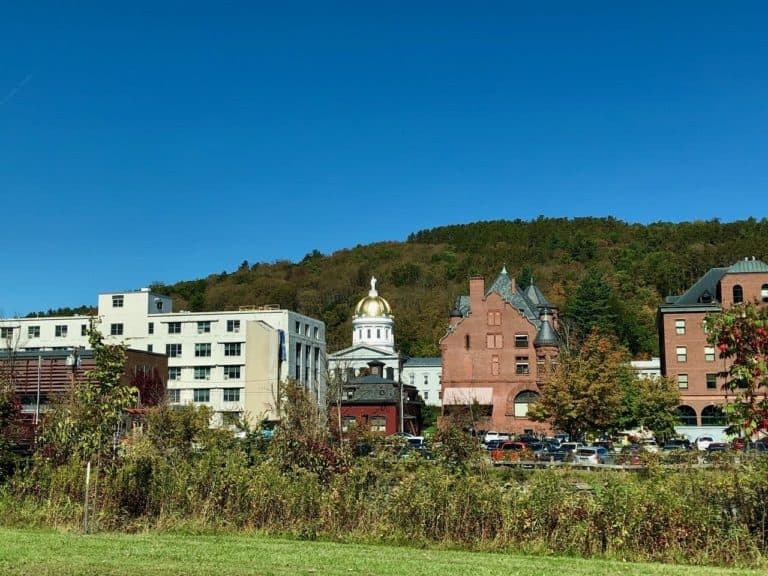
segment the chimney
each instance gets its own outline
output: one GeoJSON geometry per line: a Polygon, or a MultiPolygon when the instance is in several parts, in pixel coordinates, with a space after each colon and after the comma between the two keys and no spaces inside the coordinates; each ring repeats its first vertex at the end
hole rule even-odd
{"type": "Polygon", "coordinates": [[[469,282],[470,288],[470,305],[473,312],[479,310],[484,294],[484,278],[480,276],[475,276],[470,278],[469,282]]]}

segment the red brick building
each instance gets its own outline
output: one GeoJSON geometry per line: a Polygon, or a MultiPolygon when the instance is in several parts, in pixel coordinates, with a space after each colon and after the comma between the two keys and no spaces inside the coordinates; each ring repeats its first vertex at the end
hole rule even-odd
{"type": "Polygon", "coordinates": [[[460,296],[452,313],[447,334],[441,340],[442,366],[442,398],[444,414],[461,407],[473,405],[482,408],[483,416],[476,426],[503,432],[548,431],[547,424],[534,422],[527,417],[528,406],[538,399],[540,383],[557,360],[559,348],[559,339],[557,333],[557,312],[533,283],[524,290],[516,286],[515,280],[504,269],[486,291],[483,277],[472,277],[469,282],[469,296],[460,296]]]}
{"type": "Polygon", "coordinates": [[[708,314],[717,313],[735,304],[743,302],[768,302],[768,265],[754,258],[747,258],[730,266],[711,269],[682,295],[669,297],[659,308],[657,317],[662,374],[675,380],[681,395],[681,405],[678,410],[681,426],[722,426],[724,421],[720,408],[727,400],[722,388],[725,380],[717,374],[726,371],[730,365],[718,357],[718,351],[708,343],[702,322],[708,314]]]}
{"type": "MultiPolygon", "coordinates": [[[[421,431],[421,410],[423,403],[420,399],[416,387],[385,378],[382,374],[384,363],[374,361],[369,364],[369,373],[344,383],[342,387],[341,409],[342,431],[347,432],[353,426],[388,435],[403,432],[419,435],[421,431]]],[[[333,423],[339,417],[335,406],[331,411],[333,423]]]]}
{"type": "MultiPolygon", "coordinates": [[[[21,408],[19,427],[19,442],[30,447],[35,435],[35,428],[55,397],[64,394],[68,388],[85,377],[86,372],[95,368],[94,350],[77,348],[45,351],[0,351],[0,377],[11,383],[21,408]]],[[[134,415],[144,408],[158,405],[166,398],[167,358],[164,354],[128,349],[126,353],[125,371],[121,379],[122,383],[137,387],[139,391],[136,405],[131,411],[134,415]]]]}

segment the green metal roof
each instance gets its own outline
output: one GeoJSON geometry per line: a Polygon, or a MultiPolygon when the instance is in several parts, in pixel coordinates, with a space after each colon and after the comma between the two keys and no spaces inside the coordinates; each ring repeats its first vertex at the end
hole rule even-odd
{"type": "Polygon", "coordinates": [[[727,273],[764,273],[768,272],[768,264],[765,263],[752,257],[753,258],[746,258],[734,264],[727,269],[727,273]]]}

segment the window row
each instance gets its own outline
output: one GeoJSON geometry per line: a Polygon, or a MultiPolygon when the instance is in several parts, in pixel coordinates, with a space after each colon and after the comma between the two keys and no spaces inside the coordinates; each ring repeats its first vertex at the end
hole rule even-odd
{"type": "MultiPolygon", "coordinates": [[[[192,368],[194,380],[209,380],[211,377],[213,367],[209,366],[200,366],[192,368]]],[[[240,379],[242,366],[238,365],[233,365],[229,366],[222,366],[223,379],[240,379]]],[[[168,367],[168,381],[174,381],[182,379],[182,367],[168,367]]]]}
{"type": "MultiPolygon", "coordinates": [[[[490,333],[486,335],[486,348],[491,349],[501,349],[504,347],[503,340],[503,334],[497,333],[490,333]]],[[[528,335],[523,333],[515,334],[515,342],[514,346],[517,348],[527,348],[529,345],[528,335]]]]}
{"type": "MultiPolygon", "coordinates": [[[[386,432],[386,416],[380,415],[373,416],[370,416],[367,420],[368,425],[371,432],[386,432]]],[[[359,425],[356,416],[347,415],[342,417],[342,432],[349,432],[359,425]]]]}
{"type": "MultiPolygon", "coordinates": [[[[239,402],[241,397],[241,388],[224,388],[222,391],[222,402],[239,402]]],[[[211,388],[195,388],[193,391],[193,402],[207,403],[211,401],[211,388]]],[[[168,399],[170,403],[177,404],[181,402],[181,390],[176,389],[168,390],[168,399]]]]}
{"type": "MultiPolygon", "coordinates": [[[[380,328],[376,328],[375,331],[376,336],[374,337],[377,339],[382,339],[382,331],[380,328]]],[[[366,338],[371,340],[372,336],[372,329],[368,328],[366,330],[366,338]]],[[[383,337],[388,340],[390,336],[389,328],[385,328],[383,337]]],[[[358,332],[358,339],[363,339],[363,329],[359,327],[358,332]]]]}
{"type": "MultiPolygon", "coordinates": [[[[0,327],[0,338],[7,340],[9,340],[15,337],[23,331],[18,327],[0,327]]],[[[54,325],[54,336],[58,338],[63,338],[68,336],[70,326],[65,324],[54,325]]],[[[30,325],[26,327],[26,332],[27,338],[41,338],[41,325],[30,325]]],[[[87,336],[88,332],[88,324],[80,324],[80,336],[87,336]]]]}
{"type": "MultiPolygon", "coordinates": [[[[717,381],[717,373],[707,373],[705,376],[706,389],[711,390],[715,390],[718,388],[717,381]]],[[[677,385],[680,390],[687,390],[689,387],[689,374],[677,374],[677,385]]]]}
{"type": "MultiPolygon", "coordinates": [[[[211,333],[212,321],[208,320],[195,322],[196,326],[196,334],[202,334],[211,333]]],[[[238,319],[230,319],[226,321],[226,331],[230,333],[239,333],[241,328],[241,321],[238,319]]],[[[167,334],[182,334],[182,321],[167,322],[167,334]]],[[[149,323],[148,332],[152,335],[154,332],[154,323],[149,323]]]]}
{"type": "MultiPolygon", "coordinates": [[[[212,343],[195,343],[194,348],[194,353],[195,357],[210,357],[212,354],[212,343]]],[[[240,356],[242,352],[242,343],[238,342],[236,343],[224,343],[224,355],[229,357],[240,356]]],[[[170,357],[182,357],[183,347],[181,343],[170,343],[166,345],[166,355],[170,357]]]]}
{"type": "MultiPolygon", "coordinates": [[[[304,336],[310,337],[310,330],[314,339],[321,339],[321,334],[319,326],[311,326],[307,323],[303,323],[297,320],[295,323],[295,334],[302,334],[302,327],[304,336]]],[[[370,329],[368,332],[368,338],[371,338],[370,329]]],[[[362,337],[361,335],[358,336],[362,337]]]]}
{"type": "MultiPolygon", "coordinates": [[[[688,358],[688,346],[677,346],[675,350],[676,360],[681,363],[687,362],[688,358]]],[[[714,362],[716,358],[715,347],[711,346],[704,346],[704,360],[707,362],[714,362]]]]}

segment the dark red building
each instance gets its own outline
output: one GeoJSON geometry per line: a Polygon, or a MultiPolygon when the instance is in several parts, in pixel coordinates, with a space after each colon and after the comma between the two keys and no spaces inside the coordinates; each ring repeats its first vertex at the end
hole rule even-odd
{"type": "MultiPolygon", "coordinates": [[[[384,364],[380,362],[370,362],[369,367],[369,374],[358,377],[342,384],[341,413],[342,431],[347,432],[353,427],[361,428],[386,435],[390,435],[401,431],[417,435],[421,433],[421,409],[423,405],[415,386],[408,385],[382,376],[384,364]]],[[[334,420],[339,417],[335,407],[332,416],[334,420]]]]}
{"type": "MultiPolygon", "coordinates": [[[[19,443],[28,447],[33,444],[37,425],[55,397],[63,395],[73,384],[86,378],[86,373],[96,367],[93,350],[77,348],[45,351],[0,351],[0,377],[12,385],[20,407],[20,416],[17,429],[19,443]]],[[[166,397],[167,358],[164,354],[128,349],[126,353],[125,370],[120,383],[135,386],[139,391],[135,406],[129,411],[133,414],[128,420],[135,419],[144,409],[162,403],[166,397]]]]}

